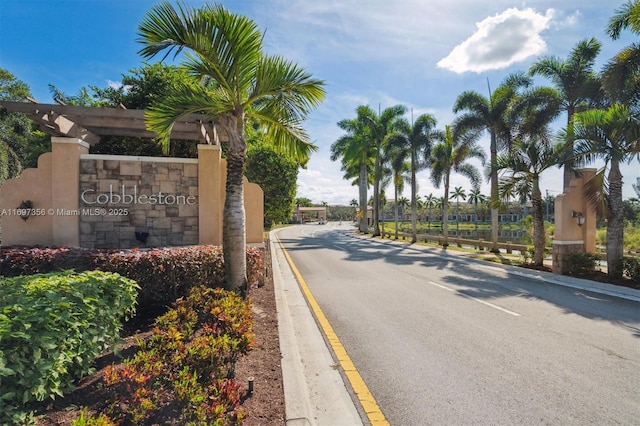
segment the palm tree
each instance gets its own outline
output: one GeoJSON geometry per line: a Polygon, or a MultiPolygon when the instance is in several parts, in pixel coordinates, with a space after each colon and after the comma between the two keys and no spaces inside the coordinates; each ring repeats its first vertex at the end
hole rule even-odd
{"type": "Polygon", "coordinates": [[[398,198],[399,193],[403,193],[404,183],[410,179],[406,176],[410,169],[410,164],[406,160],[410,153],[409,147],[404,144],[404,139],[395,137],[393,133],[387,137],[385,144],[384,158],[390,165],[393,174],[394,196],[394,210],[395,232],[395,239],[398,239],[398,217],[399,213],[398,198]]]}
{"type": "Polygon", "coordinates": [[[456,231],[459,231],[459,224],[460,220],[459,211],[459,199],[461,198],[466,201],[466,195],[467,197],[465,190],[461,187],[454,187],[454,189],[450,194],[451,198],[455,198],[456,200],[456,231]]]}
{"type": "Polygon", "coordinates": [[[501,182],[504,186],[505,193],[517,192],[519,187],[530,187],[533,210],[533,239],[535,252],[534,257],[534,265],[543,265],[546,239],[544,229],[544,205],[539,183],[541,173],[548,169],[557,165],[562,156],[564,147],[559,145],[553,146],[548,138],[536,136],[518,139],[515,144],[514,149],[505,155],[498,157],[496,165],[497,169],[505,174],[501,182]]]}
{"type": "MultiPolygon", "coordinates": [[[[604,174],[607,169],[608,195],[605,199],[608,215],[606,245],[608,275],[619,278],[622,274],[624,215],[622,192],[623,177],[620,170],[621,163],[630,162],[634,159],[640,159],[640,124],[638,119],[627,106],[615,104],[605,110],[597,109],[577,113],[574,118],[573,129],[576,159],[583,163],[599,159],[604,160],[605,166],[599,174],[603,176],[599,179],[594,179],[595,182],[605,182],[604,174]]],[[[603,199],[598,195],[607,187],[604,185],[599,187],[593,186],[587,188],[591,193],[591,200],[603,199]]]]}
{"type": "Polygon", "coordinates": [[[428,210],[428,227],[430,230],[430,226],[432,219],[432,210],[435,206],[437,202],[437,198],[431,193],[430,194],[426,196],[424,203],[425,203],[425,206],[428,210]]]}
{"type": "MultiPolygon", "coordinates": [[[[490,135],[490,165],[495,165],[499,148],[508,146],[511,141],[507,113],[520,88],[526,87],[531,84],[531,78],[518,73],[508,76],[488,98],[474,91],[467,91],[458,96],[453,108],[454,114],[463,111],[467,111],[455,120],[454,126],[456,134],[467,134],[473,131],[477,132],[488,131],[490,135]]],[[[492,252],[498,252],[498,234],[499,230],[498,213],[498,206],[499,200],[497,172],[492,171],[490,176],[491,190],[491,226],[492,252]]]]}
{"type": "Polygon", "coordinates": [[[482,203],[486,202],[487,198],[486,196],[482,194],[480,188],[473,188],[470,192],[468,196],[468,202],[474,206],[474,220],[475,228],[477,231],[478,223],[478,204],[482,204],[482,203]]]}
{"type": "Polygon", "coordinates": [[[412,126],[407,120],[398,120],[396,127],[396,131],[389,135],[388,143],[402,146],[409,150],[411,169],[411,217],[412,243],[417,242],[417,228],[416,224],[417,214],[417,172],[425,167],[429,158],[432,146],[435,141],[441,140],[443,136],[441,131],[435,129],[436,121],[435,117],[430,114],[423,114],[418,117],[412,126]]]}
{"type": "Polygon", "coordinates": [[[466,161],[473,158],[479,159],[484,165],[485,155],[481,148],[477,144],[477,139],[480,133],[473,133],[464,137],[455,138],[450,126],[446,126],[445,131],[445,137],[443,141],[434,146],[432,153],[431,172],[430,176],[433,184],[438,189],[442,183],[444,186],[444,196],[442,201],[443,217],[443,246],[448,247],[448,204],[450,177],[452,171],[461,174],[469,179],[473,186],[479,186],[481,179],[480,173],[476,167],[466,161]]]}
{"type": "MultiPolygon", "coordinates": [[[[629,105],[637,104],[640,100],[640,45],[635,43],[621,50],[606,66],[602,74],[602,81],[604,88],[608,95],[622,103],[629,105]]],[[[607,28],[608,35],[614,40],[618,39],[624,29],[628,29],[634,33],[640,35],[640,1],[634,0],[626,3],[619,8],[609,22],[607,28]]]]}
{"type": "Polygon", "coordinates": [[[405,215],[406,209],[406,208],[410,206],[410,200],[405,197],[402,197],[398,199],[398,204],[402,211],[401,217],[406,218],[406,213],[405,215]]]}
{"type": "MultiPolygon", "coordinates": [[[[567,112],[567,128],[572,121],[575,112],[588,108],[589,102],[598,97],[600,90],[600,82],[593,68],[597,56],[601,48],[601,43],[594,38],[581,40],[574,48],[566,60],[555,57],[546,56],[539,59],[532,65],[529,71],[531,75],[541,75],[551,79],[559,92],[562,99],[561,109],[567,112]]],[[[563,189],[567,189],[570,181],[574,174],[572,160],[573,144],[567,140],[567,150],[563,173],[563,189]]]]}
{"type": "Polygon", "coordinates": [[[380,180],[382,177],[382,157],[383,143],[387,135],[393,130],[395,123],[406,111],[406,107],[401,105],[396,105],[376,114],[369,106],[359,106],[359,110],[368,129],[371,140],[370,142],[374,150],[374,182],[373,195],[374,199],[373,208],[373,224],[374,230],[372,236],[380,236],[379,221],[379,204],[380,180]]]}
{"type": "Polygon", "coordinates": [[[138,33],[143,47],[139,53],[145,58],[151,58],[164,51],[166,56],[173,52],[177,55],[185,50],[189,53],[183,57],[183,65],[194,77],[193,81],[185,82],[152,105],[145,113],[147,128],[157,132],[166,150],[169,145],[169,137],[174,124],[187,113],[200,113],[216,121],[228,136],[227,157],[226,196],[223,213],[223,249],[226,277],[225,287],[230,290],[246,291],[246,232],[244,202],[243,179],[247,148],[244,129],[247,119],[254,118],[264,127],[265,135],[282,153],[304,162],[316,148],[301,125],[306,117],[325,97],[324,83],[314,78],[301,67],[279,56],[265,54],[262,47],[264,36],[253,21],[244,16],[233,14],[220,5],[206,5],[199,9],[179,4],[176,9],[165,1],[152,7],[140,23],[138,33]]]}
{"type": "Polygon", "coordinates": [[[346,119],[338,122],[338,127],[347,132],[331,145],[331,160],[335,161],[341,158],[342,165],[341,170],[345,171],[345,179],[356,178],[355,182],[359,187],[359,231],[368,234],[367,200],[367,190],[369,185],[370,173],[372,163],[371,159],[374,153],[370,141],[369,130],[366,124],[365,111],[362,107],[357,107],[357,118],[353,119],[346,119]]]}

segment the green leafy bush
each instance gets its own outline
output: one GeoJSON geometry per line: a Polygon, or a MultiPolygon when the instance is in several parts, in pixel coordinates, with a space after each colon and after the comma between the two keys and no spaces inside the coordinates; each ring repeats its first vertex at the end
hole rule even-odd
{"type": "Polygon", "coordinates": [[[105,372],[105,384],[113,390],[114,400],[108,413],[111,418],[123,420],[127,424],[139,424],[145,421],[154,422],[159,410],[170,406],[181,411],[185,424],[238,424],[245,414],[240,404],[240,384],[233,380],[235,364],[239,356],[247,353],[253,342],[251,304],[235,294],[221,289],[198,287],[193,289],[188,297],[177,302],[174,308],[156,320],[152,336],[142,344],[141,349],[133,358],[126,360],[124,368],[108,367],[105,372]]]}
{"type": "Polygon", "coordinates": [[[597,270],[598,262],[600,259],[597,254],[587,253],[572,253],[567,255],[566,260],[568,267],[567,274],[570,275],[586,277],[592,276],[597,270]]]}
{"type": "MultiPolygon", "coordinates": [[[[211,287],[223,287],[225,278],[224,263],[221,246],[191,246],[148,250],[112,251],[60,248],[43,249],[39,248],[20,248],[2,249],[0,256],[0,275],[13,276],[53,272],[62,268],[80,270],[97,269],[109,272],[116,272],[137,282],[140,287],[138,305],[141,312],[154,312],[172,304],[176,299],[186,296],[191,288],[200,285],[211,287]]],[[[253,286],[263,281],[262,251],[258,248],[248,247],[246,252],[247,258],[248,284],[253,286]]]]}
{"type": "Polygon", "coordinates": [[[623,257],[623,270],[624,274],[628,276],[633,280],[636,285],[640,285],[640,259],[636,257],[623,257]]]}
{"type": "Polygon", "coordinates": [[[119,340],[120,320],[134,313],[138,288],[136,282],[116,274],[95,271],[76,274],[67,272],[0,279],[0,385],[0,423],[14,423],[28,408],[29,402],[62,396],[64,392],[73,389],[74,380],[91,372],[91,366],[96,356],[119,340]]]}

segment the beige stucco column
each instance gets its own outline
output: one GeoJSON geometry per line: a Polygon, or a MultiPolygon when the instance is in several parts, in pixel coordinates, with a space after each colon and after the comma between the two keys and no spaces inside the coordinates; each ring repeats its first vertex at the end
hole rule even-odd
{"type": "Polygon", "coordinates": [[[221,152],[220,145],[212,145],[200,144],[198,147],[198,194],[199,216],[199,244],[222,245],[222,214],[224,202],[222,177],[224,172],[222,167],[221,152]]]}
{"type": "Polygon", "coordinates": [[[52,179],[51,183],[52,193],[52,204],[53,214],[52,225],[53,245],[59,246],[80,247],[79,228],[80,217],[79,204],[79,190],[80,156],[89,152],[89,145],[80,139],[60,137],[52,137],[52,179]]]}
{"type": "Polygon", "coordinates": [[[553,260],[553,272],[558,273],[566,273],[568,268],[565,260],[568,255],[574,253],[596,253],[596,224],[597,216],[595,211],[586,198],[584,192],[584,185],[596,175],[596,169],[579,169],[580,176],[571,180],[569,188],[562,194],[556,197],[555,204],[555,228],[552,252],[553,260]],[[583,217],[584,222],[581,226],[577,223],[579,215],[583,217]]]}

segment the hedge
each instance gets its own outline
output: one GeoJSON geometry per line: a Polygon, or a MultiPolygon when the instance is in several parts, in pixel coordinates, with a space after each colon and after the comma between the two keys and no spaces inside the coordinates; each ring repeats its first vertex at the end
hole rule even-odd
{"type": "Polygon", "coordinates": [[[91,372],[91,366],[96,356],[115,343],[119,338],[121,319],[132,315],[135,309],[138,286],[134,281],[113,273],[90,271],[77,274],[68,271],[59,273],[41,274],[12,278],[0,278],[0,374],[0,424],[15,424],[26,415],[28,403],[62,396],[64,392],[71,390],[76,379],[91,372]]]}

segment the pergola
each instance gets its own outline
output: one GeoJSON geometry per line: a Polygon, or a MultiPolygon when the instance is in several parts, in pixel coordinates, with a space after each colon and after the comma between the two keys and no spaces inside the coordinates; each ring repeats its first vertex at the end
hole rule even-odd
{"type": "MultiPolygon", "coordinates": [[[[131,110],[123,108],[103,108],[27,102],[0,101],[0,107],[6,108],[9,112],[22,113],[40,125],[43,131],[49,135],[76,138],[84,141],[91,145],[98,143],[101,136],[120,136],[152,138],[158,135],[146,129],[143,110],[131,110]]],[[[200,144],[220,145],[220,140],[216,127],[211,118],[201,114],[188,114],[176,122],[171,133],[171,138],[183,140],[197,140],[200,144]]]]}

